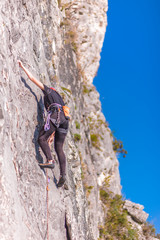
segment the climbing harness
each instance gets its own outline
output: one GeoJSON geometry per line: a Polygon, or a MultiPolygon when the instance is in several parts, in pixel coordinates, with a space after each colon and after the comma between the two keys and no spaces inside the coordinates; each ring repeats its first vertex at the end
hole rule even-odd
{"type": "MultiPolygon", "coordinates": [[[[63,106],[62,109],[63,107],[63,111],[65,115],[66,119],[70,120],[71,118],[70,114],[69,113],[70,108],[67,106],[63,106]]],[[[59,94],[56,90],[56,89],[52,87],[49,89],[51,89],[59,94]]]]}
{"type": "Polygon", "coordinates": [[[44,128],[45,131],[48,131],[50,128],[50,120],[52,121],[54,125],[58,128],[60,123],[60,113],[62,110],[62,106],[60,104],[54,103],[50,105],[47,110],[47,118],[44,128]],[[55,119],[51,118],[51,116],[53,112],[57,112],[57,118],[55,119]]]}
{"type": "Polygon", "coordinates": [[[47,118],[44,128],[45,131],[48,131],[50,128],[50,120],[52,121],[54,125],[58,128],[60,124],[60,112],[62,112],[63,111],[66,118],[66,119],[70,119],[69,111],[69,107],[60,105],[61,104],[54,103],[50,105],[47,110],[47,118]],[[55,119],[51,118],[51,116],[53,112],[57,112],[57,118],[55,119]]]}

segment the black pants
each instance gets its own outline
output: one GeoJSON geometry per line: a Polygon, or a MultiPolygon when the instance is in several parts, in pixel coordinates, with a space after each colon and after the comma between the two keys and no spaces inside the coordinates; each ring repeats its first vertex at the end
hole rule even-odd
{"type": "MultiPolygon", "coordinates": [[[[63,149],[63,145],[67,134],[59,130],[64,130],[62,129],[68,130],[69,123],[68,120],[66,120],[63,112],[61,112],[60,115],[60,124],[58,129],[50,120],[50,129],[47,131],[44,130],[44,125],[40,131],[38,139],[38,142],[42,150],[45,155],[47,160],[52,160],[51,151],[49,145],[47,141],[52,134],[54,132],[55,132],[54,143],[55,150],[57,155],[60,166],[60,175],[63,176],[66,174],[66,158],[63,149]]],[[[57,115],[56,113],[51,116],[51,117],[56,119],[57,115]]]]}

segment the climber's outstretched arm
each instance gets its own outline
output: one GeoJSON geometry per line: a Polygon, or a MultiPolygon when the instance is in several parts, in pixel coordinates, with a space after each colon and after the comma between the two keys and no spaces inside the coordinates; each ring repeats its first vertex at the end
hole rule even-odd
{"type": "Polygon", "coordinates": [[[44,85],[38,80],[25,68],[20,60],[18,60],[19,65],[24,71],[32,82],[36,84],[40,89],[44,90],[44,85]]]}

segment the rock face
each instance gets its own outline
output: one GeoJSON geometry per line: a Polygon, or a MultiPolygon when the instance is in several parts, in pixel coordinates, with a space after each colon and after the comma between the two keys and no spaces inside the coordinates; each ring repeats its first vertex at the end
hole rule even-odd
{"type": "Polygon", "coordinates": [[[112,140],[110,136],[110,131],[106,125],[104,116],[101,112],[101,105],[99,101],[99,95],[92,84],[93,77],[96,73],[99,64],[100,54],[106,26],[106,19],[107,1],[89,1],[85,3],[78,1],[62,2],[54,0],[50,1],[12,1],[1,1],[0,10],[0,33],[1,43],[0,56],[1,94],[0,109],[1,153],[0,151],[1,177],[1,224],[0,239],[12,240],[46,239],[47,219],[46,210],[46,174],[39,168],[38,163],[42,158],[37,141],[38,133],[43,123],[42,114],[43,110],[42,92],[31,82],[18,67],[17,60],[21,59],[25,66],[39,79],[46,85],[55,87],[62,95],[66,103],[71,109],[72,120],[64,148],[67,156],[67,178],[68,190],[63,189],[57,189],[55,182],[59,177],[59,166],[58,161],[54,171],[49,170],[49,235],[50,239],[73,239],[98,239],[98,225],[101,219],[102,213],[99,197],[98,180],[103,172],[104,176],[111,175],[112,179],[111,187],[114,192],[120,193],[120,182],[117,159],[112,149],[112,140]],[[97,135],[94,147],[91,140],[91,133],[97,135]],[[76,142],[75,134],[82,138],[76,142]]]}
{"type": "Polygon", "coordinates": [[[146,222],[147,219],[149,214],[148,214],[142,210],[145,209],[143,208],[145,207],[139,204],[136,204],[128,200],[126,200],[124,206],[124,210],[125,208],[128,212],[130,216],[131,214],[132,219],[139,223],[143,223],[146,222]]]}
{"type": "MultiPolygon", "coordinates": [[[[99,235],[98,225],[103,222],[103,211],[99,195],[99,188],[103,183],[106,177],[110,177],[110,190],[115,194],[121,194],[120,178],[118,167],[119,163],[113,150],[111,132],[101,111],[101,104],[99,100],[99,95],[92,83],[93,78],[96,74],[99,65],[100,55],[107,23],[106,13],[107,9],[107,0],[96,1],[92,0],[83,1],[51,0],[11,0],[7,1],[1,0],[0,9],[0,93],[0,141],[1,145],[0,154],[0,173],[1,201],[0,240],[33,240],[47,239],[47,234],[49,233],[49,239],[56,240],[97,240],[99,235]],[[67,186],[57,190],[56,183],[59,177],[59,167],[58,160],[54,170],[47,170],[50,178],[46,179],[46,172],[41,170],[38,165],[44,157],[38,146],[37,140],[39,131],[43,124],[43,94],[27,77],[19,68],[17,62],[19,58],[31,72],[46,85],[55,87],[63,97],[66,104],[70,107],[72,118],[68,135],[64,147],[67,158],[67,186]],[[49,181],[49,232],[47,229],[46,181],[49,181]]],[[[53,149],[53,157],[57,158],[53,149]]]]}

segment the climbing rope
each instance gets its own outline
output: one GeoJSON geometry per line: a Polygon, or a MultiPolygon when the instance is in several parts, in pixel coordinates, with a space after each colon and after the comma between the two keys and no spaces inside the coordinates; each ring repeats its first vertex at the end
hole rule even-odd
{"type": "Polygon", "coordinates": [[[46,191],[47,197],[46,195],[47,201],[47,240],[49,240],[49,191],[48,193],[49,189],[49,186],[48,188],[49,184],[48,171],[48,169],[46,169],[46,191]]]}
{"type": "MultiPolygon", "coordinates": [[[[47,208],[47,240],[49,240],[49,180],[48,173],[48,169],[46,169],[46,194],[47,208]]],[[[53,133],[48,140],[49,147],[51,148],[51,145],[54,139],[55,132],[53,132],[53,133]]]]}

